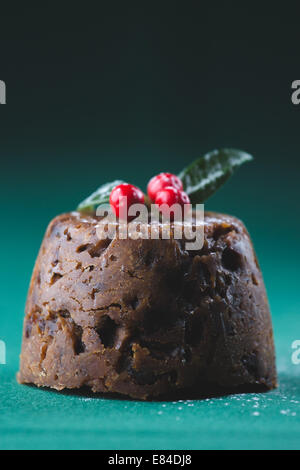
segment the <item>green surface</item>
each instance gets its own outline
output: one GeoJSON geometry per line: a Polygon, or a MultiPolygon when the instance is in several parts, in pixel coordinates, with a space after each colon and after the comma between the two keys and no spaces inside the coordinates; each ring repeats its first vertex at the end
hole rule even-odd
{"type": "Polygon", "coordinates": [[[257,10],[253,3],[200,2],[184,7],[182,2],[161,2],[157,12],[153,4],[122,2],[118,9],[114,4],[99,2],[95,8],[60,5],[59,12],[52,4],[28,5],[1,5],[1,77],[7,84],[7,105],[0,107],[0,201],[1,205],[0,336],[7,346],[7,365],[0,365],[0,448],[188,448],[300,448],[300,367],[291,363],[292,342],[300,338],[299,266],[300,262],[299,239],[300,226],[299,207],[299,107],[291,104],[291,82],[299,78],[299,15],[282,6],[260,4],[257,10]],[[18,385],[14,379],[18,367],[25,299],[35,258],[48,222],[57,214],[70,210],[100,185],[119,178],[144,188],[150,177],[161,171],[178,172],[205,152],[220,147],[240,148],[254,155],[254,161],[240,169],[220,191],[206,202],[205,208],[235,215],[244,221],[253,239],[266,283],[274,323],[280,386],[278,390],[262,395],[247,395],[180,403],[146,403],[65,395],[18,385]]]}
{"type": "Polygon", "coordinates": [[[204,400],[189,400],[169,402],[144,402],[125,400],[86,397],[78,394],[64,394],[17,385],[12,371],[1,369],[0,404],[1,425],[0,430],[0,447],[6,449],[173,449],[299,449],[300,435],[300,416],[299,405],[300,401],[299,380],[292,370],[280,373],[280,389],[264,394],[244,394],[204,400]]]}

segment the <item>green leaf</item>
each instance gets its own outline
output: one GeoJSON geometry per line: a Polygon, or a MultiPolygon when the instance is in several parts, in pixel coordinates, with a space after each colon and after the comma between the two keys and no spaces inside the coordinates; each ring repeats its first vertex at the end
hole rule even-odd
{"type": "Polygon", "coordinates": [[[249,154],[240,150],[232,149],[219,149],[208,153],[196,160],[189,166],[184,169],[178,176],[182,180],[185,192],[189,195],[192,204],[202,203],[220,188],[228,179],[231,176],[235,169],[244,163],[253,159],[253,157],[249,154]]]}
{"type": "Polygon", "coordinates": [[[88,213],[94,213],[100,204],[105,204],[109,203],[109,197],[112,190],[118,185],[125,182],[121,180],[116,180],[110,183],[106,183],[101,186],[93,193],[87,198],[78,205],[77,211],[88,213]]]}

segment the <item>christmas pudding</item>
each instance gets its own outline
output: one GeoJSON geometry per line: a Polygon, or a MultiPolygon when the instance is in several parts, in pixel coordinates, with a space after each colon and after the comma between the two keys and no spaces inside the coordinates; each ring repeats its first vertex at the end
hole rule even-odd
{"type": "MultiPolygon", "coordinates": [[[[203,222],[203,244],[197,249],[188,250],[184,238],[178,239],[174,237],[174,220],[170,222],[170,238],[121,238],[117,232],[110,238],[100,238],[97,228],[101,219],[93,210],[109,189],[109,199],[114,213],[119,217],[122,195],[126,194],[129,207],[135,202],[148,203],[141,191],[119,181],[95,193],[79,207],[78,211],[56,217],[49,225],[36,262],[27,299],[19,377],[19,383],[29,383],[58,390],[88,387],[94,392],[117,393],[139,399],[146,399],[183,393],[233,393],[241,391],[263,391],[276,387],[276,369],[271,319],[263,279],[249,235],[242,222],[234,217],[206,211],[203,222]]],[[[195,186],[187,183],[192,181],[189,170],[178,179],[174,175],[162,174],[148,184],[148,199],[162,209],[164,203],[195,204],[195,186]]],[[[203,157],[200,166],[208,172],[207,165],[217,165],[224,177],[218,181],[212,179],[206,186],[206,196],[227,179],[234,167],[246,160],[246,154],[225,150],[209,154],[203,167],[203,157]]],[[[197,185],[197,201],[205,199],[203,186],[197,185]]]]}

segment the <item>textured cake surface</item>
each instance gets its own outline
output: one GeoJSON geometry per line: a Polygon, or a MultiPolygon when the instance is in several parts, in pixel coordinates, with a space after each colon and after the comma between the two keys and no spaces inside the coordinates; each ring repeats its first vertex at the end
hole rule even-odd
{"type": "Polygon", "coordinates": [[[97,218],[70,213],[56,217],[49,225],[36,262],[30,285],[26,307],[20,369],[18,380],[22,383],[32,383],[57,389],[89,387],[95,392],[115,392],[141,399],[145,399],[185,389],[204,392],[271,389],[276,386],[276,374],[272,327],[264,284],[250,238],[242,222],[233,217],[214,213],[205,213],[205,240],[202,250],[187,252],[181,240],[121,240],[116,237],[111,240],[99,240],[96,233],[97,218]]]}

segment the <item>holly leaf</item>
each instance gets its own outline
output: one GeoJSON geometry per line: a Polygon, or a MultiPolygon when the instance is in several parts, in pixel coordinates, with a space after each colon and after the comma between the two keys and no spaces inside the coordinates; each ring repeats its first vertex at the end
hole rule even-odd
{"type": "Polygon", "coordinates": [[[196,160],[182,171],[178,176],[182,180],[185,192],[188,194],[192,204],[202,203],[218,190],[230,177],[237,168],[244,163],[252,160],[254,158],[251,155],[243,151],[235,149],[219,149],[208,153],[196,160]]]}
{"type": "Polygon", "coordinates": [[[111,191],[120,184],[125,182],[121,180],[116,180],[112,182],[106,183],[101,186],[87,198],[78,205],[77,211],[88,213],[95,213],[98,206],[102,204],[108,204],[111,191]]]}

